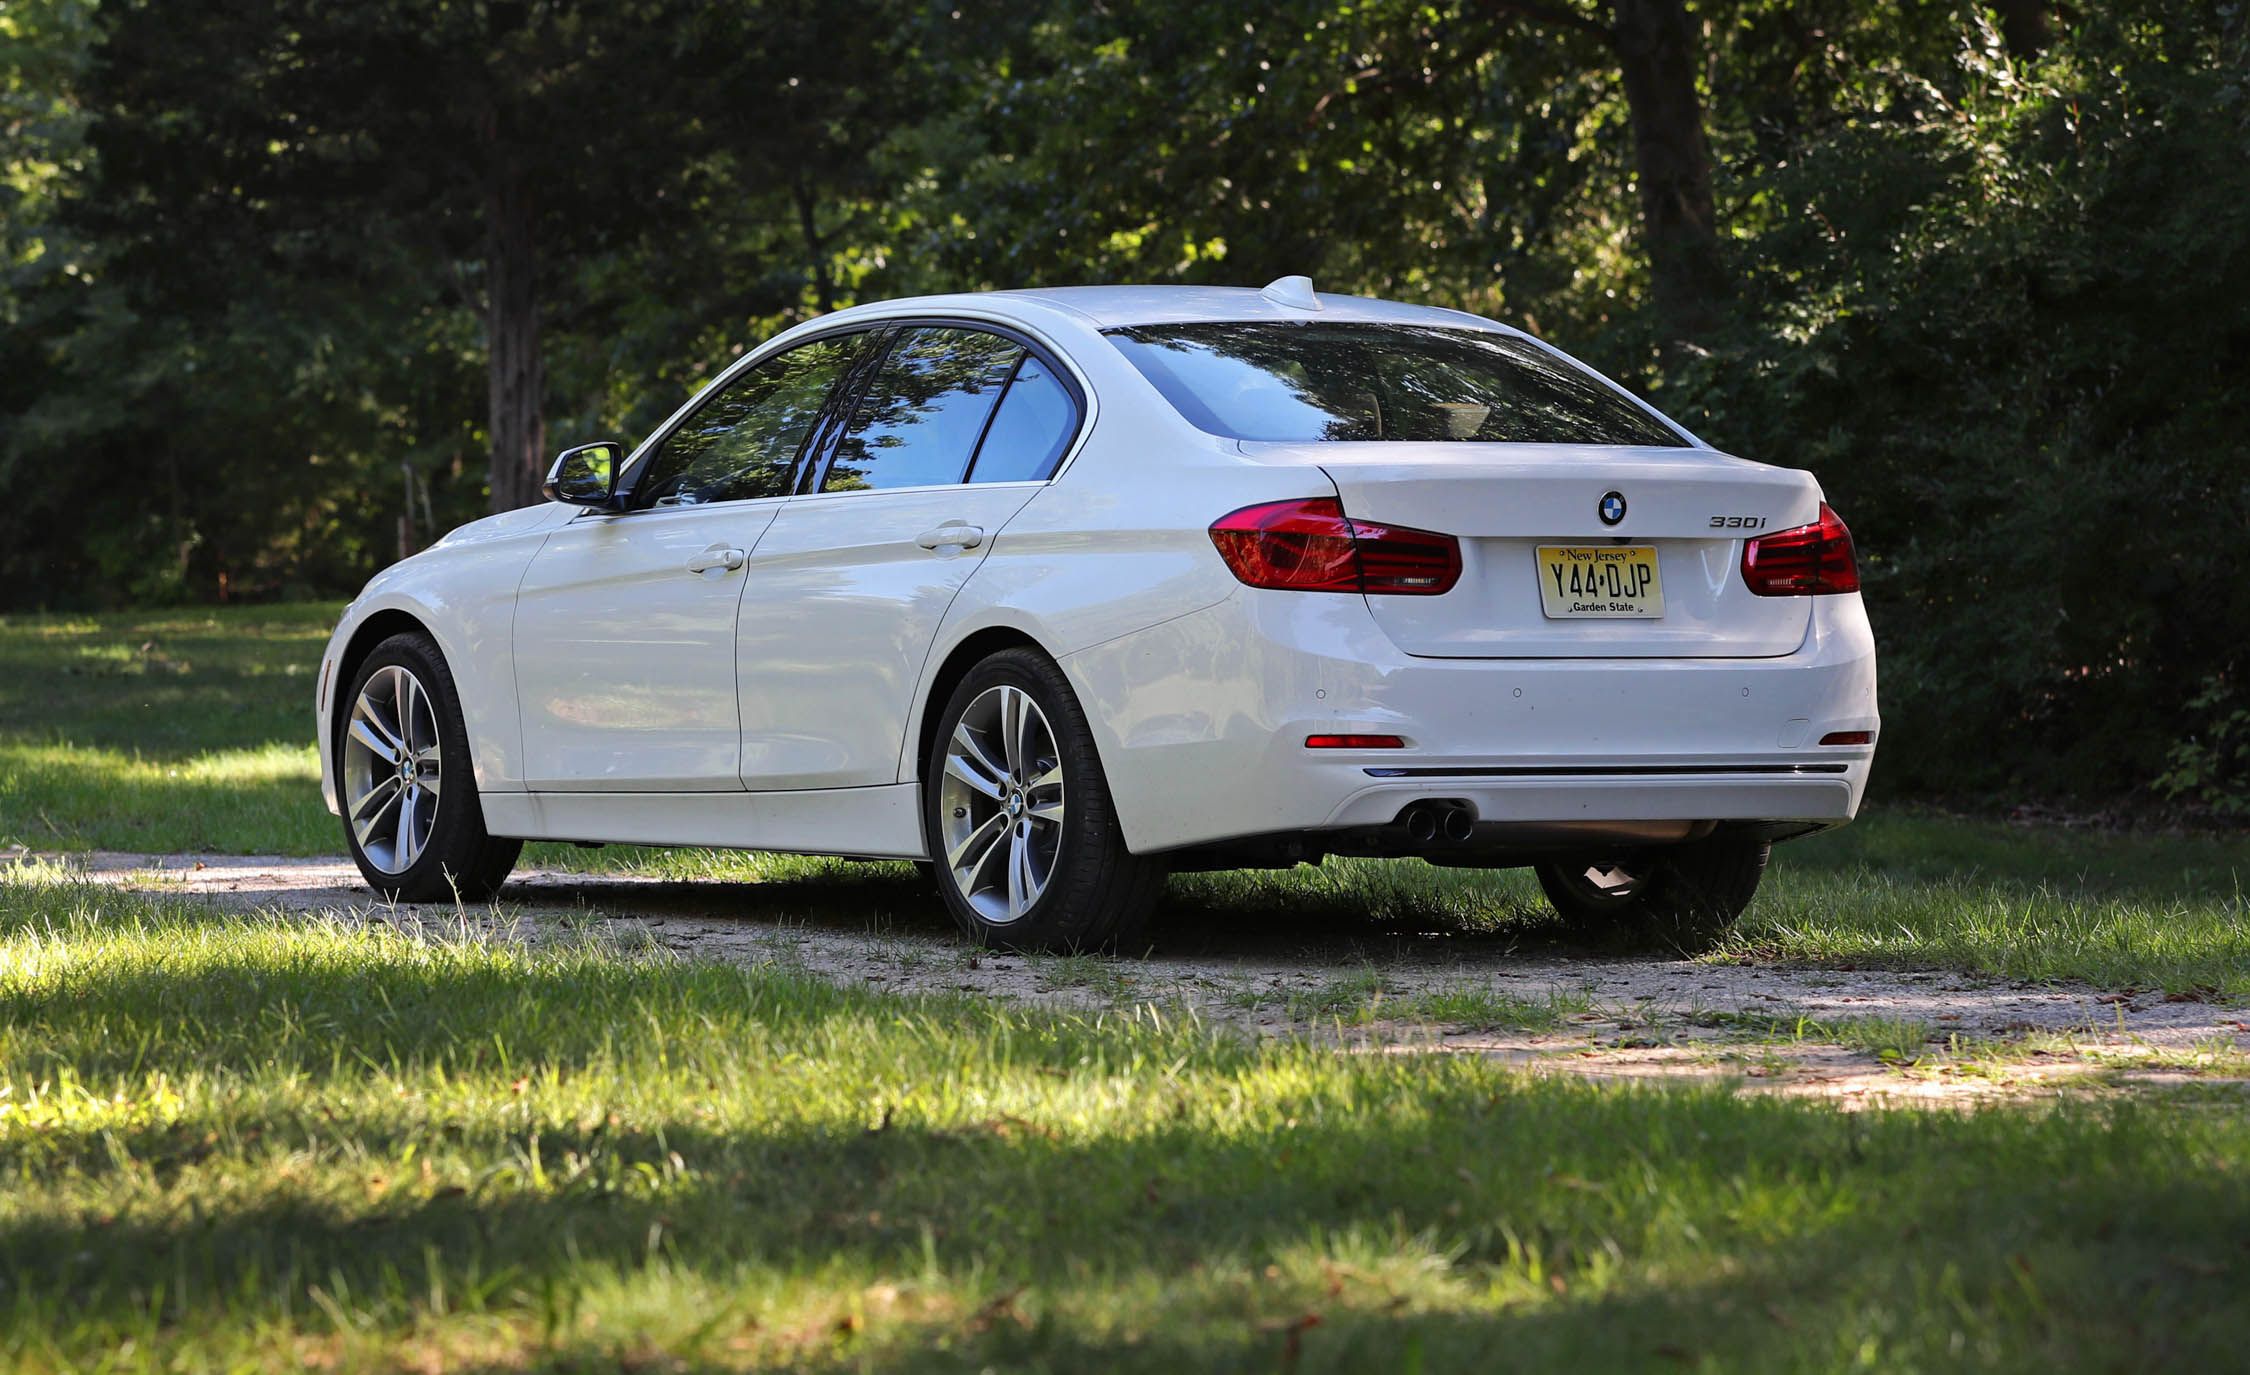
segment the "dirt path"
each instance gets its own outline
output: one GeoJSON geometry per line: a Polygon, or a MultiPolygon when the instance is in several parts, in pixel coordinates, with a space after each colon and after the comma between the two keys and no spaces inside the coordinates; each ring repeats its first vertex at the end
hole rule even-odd
{"type": "MultiPolygon", "coordinates": [[[[1311,1032],[1362,1052],[1474,1052],[1542,1070],[1606,1078],[1721,1079],[1747,1087],[1860,1100],[1960,1100],[2053,1087],[2250,1081],[2250,1012],[2235,1007],[2075,986],[2004,984],[1953,972],[1865,971],[1720,964],[1658,957],[1592,956],[1503,938],[1385,934],[1334,924],[1294,925],[1283,912],[1229,928],[1168,926],[1143,959],[1030,957],[970,951],[916,886],[888,879],[732,884],[539,870],[518,873],[498,904],[468,915],[533,936],[597,930],[624,941],[652,941],[689,957],[792,965],[834,980],[905,992],[954,992],[1070,1007],[1187,1006],[1208,1020],[1264,1033],[1311,1032]]],[[[348,860],[95,853],[61,858],[92,881],[254,910],[325,912],[401,924],[460,917],[454,909],[376,905],[348,860]]]]}

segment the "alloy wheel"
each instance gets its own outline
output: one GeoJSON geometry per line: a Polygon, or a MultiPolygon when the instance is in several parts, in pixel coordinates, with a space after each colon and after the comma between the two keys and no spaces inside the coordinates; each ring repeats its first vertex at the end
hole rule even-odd
{"type": "Polygon", "coordinates": [[[1062,841],[1065,800],[1060,751],[1048,720],[1030,694],[1017,687],[1000,684],[976,696],[962,713],[946,748],[944,774],[938,797],[945,865],[960,895],[987,923],[1004,926],[1020,919],[1037,901],[1053,876],[1062,841]]]}
{"type": "Polygon", "coordinates": [[[382,873],[399,874],[409,870],[426,850],[436,822],[442,778],[441,750],[434,702],[418,678],[404,666],[386,665],[371,675],[361,689],[348,721],[343,758],[346,815],[363,855],[382,873]]]}

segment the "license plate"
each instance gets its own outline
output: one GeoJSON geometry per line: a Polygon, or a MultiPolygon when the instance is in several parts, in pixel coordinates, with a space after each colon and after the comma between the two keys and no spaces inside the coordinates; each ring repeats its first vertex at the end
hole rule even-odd
{"type": "Polygon", "coordinates": [[[1661,618],[1664,612],[1657,551],[1652,546],[1537,546],[1536,558],[1544,616],[1553,619],[1600,618],[1661,618]]]}

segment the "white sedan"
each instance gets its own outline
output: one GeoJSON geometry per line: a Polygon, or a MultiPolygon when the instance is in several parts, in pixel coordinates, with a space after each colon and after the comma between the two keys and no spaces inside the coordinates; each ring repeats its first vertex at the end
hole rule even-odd
{"type": "Polygon", "coordinates": [[[1710,941],[1750,902],[1772,842],[1842,825],[1856,814],[1878,731],[1874,653],[1851,537],[1809,474],[1725,456],[1620,387],[1523,331],[1457,311],[1330,295],[1290,277],[1261,290],[1151,286],[1007,291],[861,305],[794,327],[734,364],[637,447],[582,445],[555,460],[544,505],[479,520],[377,575],[346,611],[325,652],[316,703],[325,795],[369,884],[404,901],[485,899],[505,881],[525,839],[732,847],[924,861],[961,929],[978,941],[1050,950],[1133,943],[1168,871],[1318,863],[1326,855],[1396,856],[1466,867],[1532,866],[1565,916],[1649,928],[1682,947],[1710,941]]]}

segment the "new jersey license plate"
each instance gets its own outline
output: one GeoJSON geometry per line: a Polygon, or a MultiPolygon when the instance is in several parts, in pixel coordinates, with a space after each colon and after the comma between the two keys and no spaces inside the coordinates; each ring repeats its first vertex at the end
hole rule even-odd
{"type": "Polygon", "coordinates": [[[1600,618],[1660,618],[1665,614],[1657,554],[1653,546],[1605,546],[1537,546],[1536,557],[1543,611],[1549,619],[1600,618]]]}

